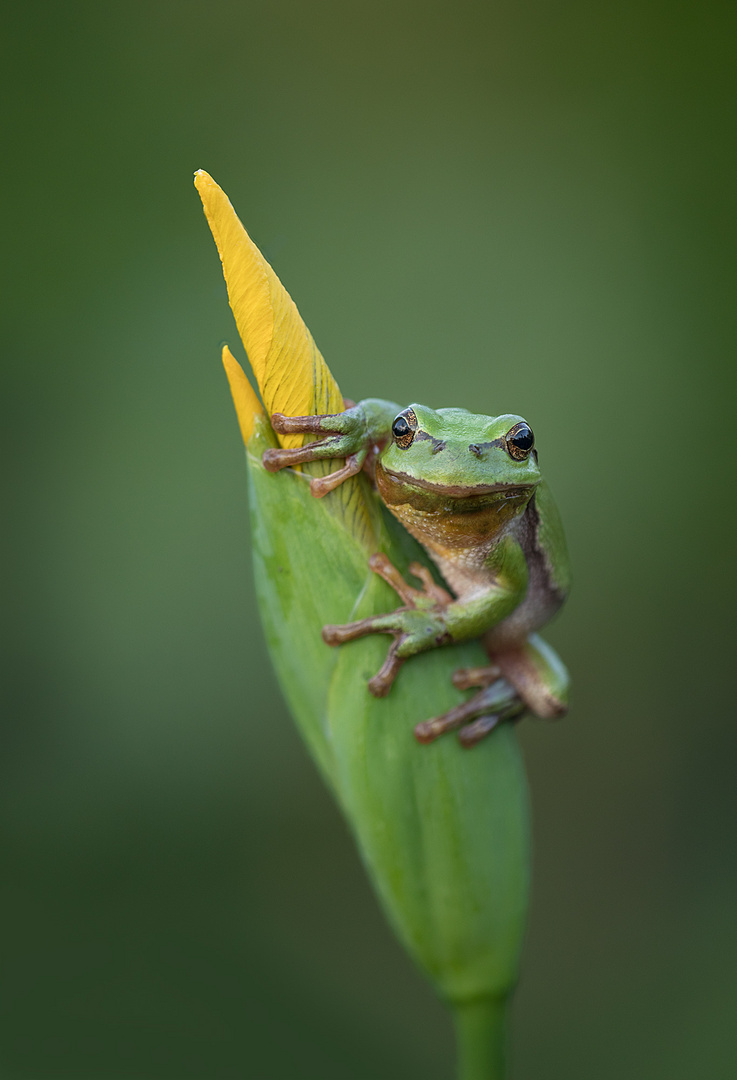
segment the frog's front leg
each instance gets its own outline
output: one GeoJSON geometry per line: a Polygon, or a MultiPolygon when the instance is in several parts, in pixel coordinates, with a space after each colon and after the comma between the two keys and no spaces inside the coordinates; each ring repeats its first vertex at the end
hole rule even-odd
{"type": "Polygon", "coordinates": [[[367,399],[356,405],[351,404],[343,413],[289,417],[276,412],[271,419],[274,430],[281,434],[310,434],[318,437],[316,441],[305,446],[291,449],[272,448],[265,451],[262,459],[265,468],[271,472],[316,460],[345,458],[345,465],[323,477],[315,477],[310,480],[310,491],[316,497],[323,496],[360,471],[372,446],[381,444],[389,436],[392,420],[399,408],[396,404],[378,399],[367,399]]]}
{"type": "Polygon", "coordinates": [[[404,605],[393,612],[371,617],[341,626],[327,626],[323,628],[323,638],[329,645],[338,645],[372,633],[385,633],[393,635],[395,639],[379,672],[368,682],[369,690],[376,696],[386,696],[404,661],[417,654],[447,644],[480,638],[488,628],[497,624],[514,610],[524,595],[527,585],[527,567],[523,554],[517,542],[506,536],[497,546],[493,560],[493,570],[489,586],[462,600],[456,600],[433,582],[427,570],[414,563],[410,570],[423,581],[425,588],[419,591],[406,584],[401,576],[384,555],[373,555],[370,561],[371,569],[378,573],[395,589],[404,605]]]}
{"type": "Polygon", "coordinates": [[[443,644],[448,640],[443,612],[454,599],[445,589],[435,583],[429,571],[418,563],[411,563],[409,571],[423,583],[423,589],[416,589],[408,584],[386,555],[378,553],[369,558],[369,566],[393,588],[403,602],[403,606],[390,613],[370,617],[343,625],[328,625],[323,627],[322,636],[328,645],[339,645],[373,633],[385,633],[393,635],[395,639],[380,670],[367,684],[373,696],[382,697],[388,693],[404,661],[411,656],[443,644]]]}

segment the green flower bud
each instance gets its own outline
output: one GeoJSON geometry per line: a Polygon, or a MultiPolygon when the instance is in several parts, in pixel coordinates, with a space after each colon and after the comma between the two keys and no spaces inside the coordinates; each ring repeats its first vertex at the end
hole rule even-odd
{"type": "MultiPolygon", "coordinates": [[[[369,556],[383,551],[405,576],[412,560],[429,565],[423,549],[384,511],[366,476],[354,477],[320,500],[311,496],[307,475],[288,468],[272,474],[261,465],[263,452],[278,440],[242,372],[228,352],[225,360],[247,449],[255,576],[259,606],[269,648],[284,694],[302,735],[350,825],[365,866],[389,920],[409,952],[457,1014],[463,1077],[478,1080],[502,1076],[504,1004],[516,981],[529,887],[529,825],[526,781],[513,725],[503,724],[470,752],[451,736],[421,746],[412,735],[416,724],[458,705],[464,698],[450,678],[457,668],[482,666],[487,660],[479,643],[449,646],[413,657],[403,668],[388,697],[374,698],[365,685],[384,660],[388,639],[376,634],[334,648],[323,643],[322,626],[343,623],[394,609],[398,599],[386,583],[368,568],[369,556]]],[[[239,327],[250,354],[254,349],[241,325],[249,290],[241,289],[234,302],[228,260],[243,257],[244,240],[227,217],[237,241],[230,252],[215,228],[235,311],[240,303],[239,327]]],[[[290,354],[273,335],[267,348],[278,358],[280,378],[290,354]]],[[[314,364],[325,364],[313,344],[304,352],[314,386],[314,364]]],[[[273,371],[267,362],[257,374],[262,391],[273,371]]],[[[288,411],[277,394],[267,401],[268,411],[288,411]]],[[[271,303],[281,284],[268,266],[271,303]]],[[[315,396],[303,412],[329,412],[315,396]]],[[[281,384],[293,396],[297,393],[285,377],[281,384]]],[[[211,225],[214,210],[203,195],[211,225]]],[[[288,334],[294,339],[296,307],[288,334]]]]}

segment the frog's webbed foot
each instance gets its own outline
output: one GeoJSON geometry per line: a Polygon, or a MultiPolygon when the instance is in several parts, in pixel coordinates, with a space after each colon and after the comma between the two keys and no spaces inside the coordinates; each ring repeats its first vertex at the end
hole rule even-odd
{"type": "Polygon", "coordinates": [[[388,651],[386,659],[380,670],[367,684],[373,696],[382,697],[388,693],[404,661],[412,656],[445,643],[448,638],[442,614],[442,609],[453,600],[452,596],[434,581],[428,569],[417,562],[410,564],[410,572],[423,583],[423,589],[417,589],[407,583],[385,554],[377,553],[369,560],[369,567],[387,582],[397,593],[404,605],[392,612],[367,618],[343,625],[326,625],[321,634],[328,645],[342,644],[373,633],[385,633],[393,635],[395,639],[388,651]]]}
{"type": "Polygon", "coordinates": [[[345,458],[345,465],[323,477],[315,477],[310,480],[310,491],[316,497],[321,497],[361,471],[371,445],[371,439],[362,410],[346,400],[347,409],[344,413],[290,417],[275,412],[271,419],[274,430],[281,434],[309,434],[323,437],[305,446],[292,449],[274,448],[265,451],[262,459],[265,468],[271,472],[316,460],[345,458]]]}
{"type": "MultiPolygon", "coordinates": [[[[430,743],[448,731],[459,729],[458,739],[465,748],[472,748],[502,722],[519,718],[527,707],[508,683],[499,677],[498,672],[493,681],[468,700],[438,717],[416,724],[415,735],[420,743],[430,743]]],[[[469,671],[483,671],[491,669],[465,669],[469,671]]],[[[465,686],[481,685],[476,681],[465,686]]]]}

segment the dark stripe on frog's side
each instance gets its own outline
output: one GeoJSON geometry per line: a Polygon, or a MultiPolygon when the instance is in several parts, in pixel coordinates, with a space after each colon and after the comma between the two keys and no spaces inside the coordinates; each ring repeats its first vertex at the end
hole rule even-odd
{"type": "Polygon", "coordinates": [[[546,584],[545,589],[550,595],[551,601],[555,602],[556,606],[560,606],[566,598],[568,589],[567,584],[556,580],[554,575],[555,569],[550,560],[548,552],[541,535],[541,517],[538,509],[536,492],[528,505],[525,516],[529,518],[529,522],[531,526],[535,556],[544,567],[546,584]]]}
{"type": "Polygon", "coordinates": [[[544,547],[541,542],[541,519],[536,501],[537,493],[531,498],[523,514],[512,527],[512,533],[520,544],[525,554],[529,576],[526,596],[518,607],[505,619],[484,635],[485,645],[491,650],[504,650],[526,639],[529,634],[538,630],[550,620],[563,603],[567,592],[552,578],[552,569],[544,547]]]}
{"type": "Polygon", "coordinates": [[[542,479],[537,487],[534,500],[535,530],[536,544],[547,567],[550,579],[561,597],[565,598],[570,589],[571,582],[570,565],[565,536],[559,512],[546,481],[542,479]]]}

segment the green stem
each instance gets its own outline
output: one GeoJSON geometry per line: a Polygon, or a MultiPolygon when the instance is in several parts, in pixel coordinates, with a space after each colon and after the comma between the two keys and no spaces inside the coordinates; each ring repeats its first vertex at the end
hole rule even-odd
{"type": "Polygon", "coordinates": [[[503,1080],[506,1070],[506,999],[494,998],[482,998],[471,1001],[454,1003],[453,1008],[456,1029],[458,1052],[458,1080],[503,1080]]]}

